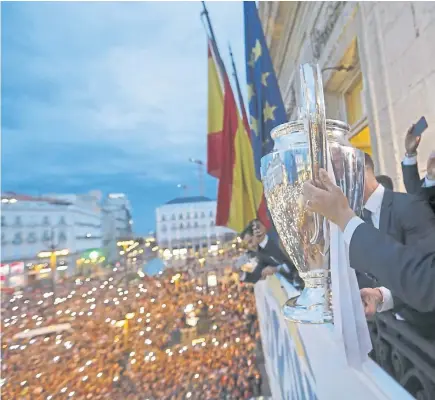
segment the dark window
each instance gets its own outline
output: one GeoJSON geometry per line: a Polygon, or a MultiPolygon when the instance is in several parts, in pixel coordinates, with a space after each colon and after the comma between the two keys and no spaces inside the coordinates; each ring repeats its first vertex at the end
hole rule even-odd
{"type": "Polygon", "coordinates": [[[45,216],[43,219],[42,225],[43,224],[45,226],[46,226],[50,225],[50,221],[48,217],[49,216],[45,216]]]}
{"type": "Polygon", "coordinates": [[[201,214],[201,218],[205,218],[205,214],[203,211],[201,214]]]}
{"type": "Polygon", "coordinates": [[[28,234],[27,241],[29,243],[36,243],[37,241],[37,237],[35,232],[31,232],[28,234]]]}
{"type": "Polygon", "coordinates": [[[166,219],[165,215],[162,215],[161,220],[162,221],[166,221],[166,219]]]}
{"type": "Polygon", "coordinates": [[[211,227],[215,226],[215,222],[213,221],[211,221],[210,224],[211,227]]]}
{"type": "Polygon", "coordinates": [[[186,227],[188,228],[186,229],[190,229],[191,227],[191,226],[190,222],[188,222],[186,227]]]}
{"type": "Polygon", "coordinates": [[[15,226],[20,226],[22,225],[21,216],[16,216],[15,219],[15,226]]]}
{"type": "Polygon", "coordinates": [[[60,232],[58,236],[59,243],[60,242],[65,242],[67,240],[66,233],[64,232],[60,232]]]}
{"type": "Polygon", "coordinates": [[[194,218],[198,218],[198,214],[196,211],[194,214],[194,218]]]}
{"type": "Polygon", "coordinates": [[[183,215],[181,214],[179,214],[179,220],[183,220],[183,215]]]}
{"type": "Polygon", "coordinates": [[[180,229],[183,229],[184,227],[182,222],[179,226],[180,229]]]}
{"type": "Polygon", "coordinates": [[[47,230],[46,230],[43,232],[42,241],[47,242],[51,240],[51,235],[49,231],[47,230]]]}
{"type": "Polygon", "coordinates": [[[194,228],[198,228],[198,222],[195,222],[194,224],[194,228]]]}
{"type": "Polygon", "coordinates": [[[18,245],[22,244],[23,240],[22,241],[22,236],[21,232],[19,232],[14,235],[14,238],[12,242],[14,245],[18,245]]]}
{"type": "Polygon", "coordinates": [[[171,219],[174,220],[176,220],[176,218],[175,214],[173,214],[171,219]]]}
{"type": "Polygon", "coordinates": [[[7,243],[6,237],[4,233],[2,231],[1,238],[1,243],[2,245],[6,245],[7,243]]]}
{"type": "Polygon", "coordinates": [[[63,216],[62,216],[59,221],[59,225],[66,225],[65,217],[63,216]]]}
{"type": "Polygon", "coordinates": [[[1,226],[7,226],[6,222],[6,218],[5,216],[1,216],[1,226]]]}
{"type": "Polygon", "coordinates": [[[212,217],[214,216],[213,210],[212,212],[211,210],[209,216],[212,217]]]}

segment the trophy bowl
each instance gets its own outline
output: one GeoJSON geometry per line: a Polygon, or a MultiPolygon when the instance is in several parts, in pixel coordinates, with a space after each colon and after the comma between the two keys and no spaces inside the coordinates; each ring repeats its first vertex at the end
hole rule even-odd
{"type": "MultiPolygon", "coordinates": [[[[283,307],[284,317],[294,322],[315,324],[333,322],[331,297],[329,244],[329,223],[307,209],[303,201],[303,184],[314,177],[316,167],[312,154],[313,148],[303,120],[297,120],[277,126],[270,134],[275,141],[274,150],[261,159],[261,173],[267,205],[278,234],[283,245],[305,283],[305,287],[299,296],[289,299],[283,307]]],[[[357,214],[361,213],[364,184],[364,153],[352,147],[348,141],[349,126],[342,121],[326,120],[327,151],[329,155],[337,185],[341,188],[347,197],[352,208],[357,214]]]]}

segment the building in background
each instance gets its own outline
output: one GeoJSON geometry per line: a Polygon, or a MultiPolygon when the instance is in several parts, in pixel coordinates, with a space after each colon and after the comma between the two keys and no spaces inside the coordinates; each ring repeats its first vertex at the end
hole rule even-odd
{"type": "Polygon", "coordinates": [[[106,251],[108,262],[113,263],[119,260],[119,253],[117,243],[120,240],[126,240],[133,237],[133,223],[130,203],[125,194],[109,194],[104,200],[102,204],[102,216],[103,238],[103,245],[106,251]]]}
{"type": "MultiPolygon", "coordinates": [[[[318,62],[323,72],[327,117],[348,122],[351,127],[350,141],[357,147],[372,154],[379,173],[390,175],[396,183],[395,187],[402,187],[401,161],[404,155],[404,137],[409,127],[424,115],[430,126],[435,124],[435,47],[432,42],[435,35],[435,2],[429,2],[285,2],[259,2],[259,13],[289,119],[297,119],[299,99],[299,65],[306,62],[318,62]]],[[[435,149],[435,135],[426,134],[419,149],[419,165],[422,172],[426,167],[426,161],[431,150],[435,149]]]]}
{"type": "Polygon", "coordinates": [[[224,227],[217,227],[215,223],[217,205],[216,201],[202,196],[197,196],[193,197],[182,197],[171,200],[162,206],[156,209],[156,232],[158,244],[165,257],[193,255],[193,253],[198,251],[207,250],[212,246],[219,245],[219,242],[230,240],[234,237],[234,232],[224,227]]]}
{"type": "Polygon", "coordinates": [[[1,196],[1,262],[6,265],[16,262],[23,262],[31,275],[35,275],[39,278],[50,274],[50,252],[56,252],[57,274],[70,276],[76,273],[77,261],[88,253],[100,254],[102,246],[102,234],[101,213],[98,196],[93,194],[79,195],[52,195],[40,197],[36,197],[13,194],[6,194],[1,196]]]}

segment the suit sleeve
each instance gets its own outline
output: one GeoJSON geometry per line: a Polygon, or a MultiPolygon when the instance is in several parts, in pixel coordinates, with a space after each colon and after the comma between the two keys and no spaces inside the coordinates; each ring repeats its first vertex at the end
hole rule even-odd
{"type": "Polygon", "coordinates": [[[363,223],[356,228],[352,236],[349,248],[350,266],[357,271],[371,274],[376,277],[380,284],[388,288],[405,303],[421,312],[435,311],[435,292],[434,288],[435,276],[435,249],[423,250],[417,246],[401,244],[388,235],[382,233],[369,224],[363,223]]]}
{"type": "Polygon", "coordinates": [[[416,194],[420,194],[421,190],[421,182],[420,178],[417,164],[410,165],[406,165],[402,162],[402,171],[404,184],[406,189],[407,193],[416,194]]]}
{"type": "MultiPolygon", "coordinates": [[[[435,215],[426,201],[412,195],[412,200],[408,202],[404,202],[397,214],[400,216],[400,222],[403,232],[405,232],[404,239],[404,245],[416,245],[421,248],[429,249],[435,249],[435,215]]],[[[407,198],[411,197],[407,195],[403,195],[407,198]]]]}

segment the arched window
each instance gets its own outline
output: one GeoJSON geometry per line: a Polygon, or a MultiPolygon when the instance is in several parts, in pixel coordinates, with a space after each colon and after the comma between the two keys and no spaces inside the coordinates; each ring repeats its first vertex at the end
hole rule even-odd
{"type": "Polygon", "coordinates": [[[191,228],[191,226],[190,222],[188,222],[186,228],[189,229],[191,228]]]}
{"type": "Polygon", "coordinates": [[[59,221],[59,225],[66,225],[66,221],[64,216],[61,216],[59,221]]]}
{"type": "Polygon", "coordinates": [[[214,215],[213,211],[212,212],[211,210],[209,215],[212,219],[214,216],[214,215]]]}
{"type": "Polygon", "coordinates": [[[46,226],[50,225],[50,221],[48,216],[44,216],[42,224],[45,226],[46,226]]]}
{"type": "Polygon", "coordinates": [[[183,214],[180,213],[179,216],[179,220],[183,220],[183,214]]]}
{"type": "Polygon", "coordinates": [[[161,220],[162,221],[166,221],[166,219],[165,215],[162,215],[161,220]]]}
{"type": "Polygon", "coordinates": [[[195,222],[194,224],[194,228],[198,228],[198,222],[195,222]]]}
{"type": "Polygon", "coordinates": [[[195,219],[198,218],[198,213],[196,212],[195,211],[194,216],[195,219]]]}
{"type": "Polygon", "coordinates": [[[19,226],[18,227],[22,226],[22,223],[21,216],[16,216],[15,219],[15,226],[19,226]]]}
{"type": "Polygon", "coordinates": [[[180,223],[179,228],[181,229],[185,228],[184,227],[183,223],[180,223]]]}
{"type": "Polygon", "coordinates": [[[14,238],[12,242],[15,245],[21,245],[23,241],[22,239],[22,235],[21,232],[17,232],[14,236],[14,238]]]}
{"type": "Polygon", "coordinates": [[[210,224],[211,227],[215,226],[215,222],[213,221],[211,221],[210,224]]]}
{"type": "Polygon", "coordinates": [[[201,218],[205,218],[205,214],[203,211],[201,214],[201,218]]]}
{"type": "Polygon", "coordinates": [[[37,241],[37,236],[35,232],[29,232],[27,239],[27,242],[30,243],[36,243],[37,241]]]}
{"type": "Polygon", "coordinates": [[[2,231],[1,236],[1,245],[6,245],[7,243],[6,236],[2,231]]]}
{"type": "Polygon", "coordinates": [[[1,226],[7,226],[6,222],[6,218],[5,216],[1,216],[1,226]]]}

